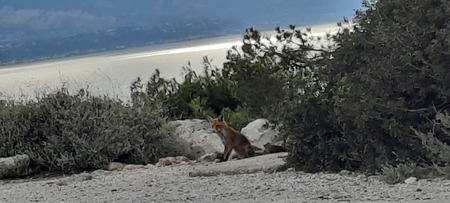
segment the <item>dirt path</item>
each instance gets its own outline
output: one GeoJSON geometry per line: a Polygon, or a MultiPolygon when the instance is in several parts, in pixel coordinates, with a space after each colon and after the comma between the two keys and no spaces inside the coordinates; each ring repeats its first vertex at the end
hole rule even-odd
{"type": "Polygon", "coordinates": [[[111,172],[102,170],[64,177],[30,180],[0,181],[0,202],[19,202],[23,203],[30,202],[147,202],[285,202],[407,202],[450,202],[450,180],[421,180],[411,184],[387,185],[376,176],[366,178],[362,175],[352,174],[309,174],[288,170],[283,172],[269,173],[259,172],[251,174],[225,175],[202,177],[189,177],[191,171],[205,170],[209,167],[224,170],[240,167],[246,163],[250,167],[256,167],[265,161],[276,163],[277,161],[272,155],[256,159],[248,159],[207,166],[195,165],[185,165],[162,167],[148,166],[131,170],[115,171],[111,172]],[[419,200],[436,200],[434,201],[417,201],[419,200]]]}

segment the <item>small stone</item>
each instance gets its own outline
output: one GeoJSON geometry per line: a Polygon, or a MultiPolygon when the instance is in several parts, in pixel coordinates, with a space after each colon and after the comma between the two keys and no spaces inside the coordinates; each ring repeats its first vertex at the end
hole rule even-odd
{"type": "Polygon", "coordinates": [[[174,157],[166,157],[164,158],[160,158],[157,164],[155,165],[158,167],[162,167],[171,165],[176,164],[177,164],[178,160],[174,157]]]}
{"type": "Polygon", "coordinates": [[[205,154],[199,158],[198,159],[199,162],[212,162],[216,160],[217,158],[218,153],[216,151],[215,153],[211,153],[205,154]]]}
{"type": "Polygon", "coordinates": [[[417,188],[416,190],[417,192],[421,192],[423,190],[421,188],[417,188]]]}
{"type": "Polygon", "coordinates": [[[286,168],[286,172],[295,172],[295,169],[291,167],[287,169],[286,168]]]}
{"type": "Polygon", "coordinates": [[[348,176],[352,173],[350,171],[346,170],[341,170],[339,173],[340,175],[344,176],[348,176]]]}
{"type": "Polygon", "coordinates": [[[94,176],[107,175],[111,173],[110,171],[105,171],[107,170],[98,169],[100,170],[96,170],[91,173],[92,176],[94,176]]]}
{"type": "Polygon", "coordinates": [[[367,182],[368,181],[368,177],[362,174],[359,175],[355,178],[364,182],[367,182]]]}
{"type": "Polygon", "coordinates": [[[107,168],[108,171],[122,171],[124,167],[124,164],[117,162],[110,162],[107,168]]]}
{"type": "Polygon", "coordinates": [[[418,179],[414,177],[411,177],[407,178],[404,182],[407,184],[411,184],[416,182],[417,180],[418,179]]]}
{"type": "Polygon", "coordinates": [[[132,164],[127,164],[129,165],[125,165],[123,168],[123,170],[132,170],[141,169],[145,167],[144,165],[132,164]]]}
{"type": "Polygon", "coordinates": [[[59,181],[55,183],[57,184],[56,185],[60,186],[64,186],[68,185],[66,181],[59,181]]]}
{"type": "Polygon", "coordinates": [[[178,156],[175,158],[179,161],[177,162],[190,162],[191,160],[184,156],[178,156]]]}
{"type": "Polygon", "coordinates": [[[91,174],[83,173],[81,175],[80,173],[79,180],[81,181],[85,181],[94,179],[93,178],[93,176],[91,174]]]}
{"type": "Polygon", "coordinates": [[[143,167],[146,169],[152,169],[156,168],[156,166],[152,164],[148,164],[143,167]]]}
{"type": "Polygon", "coordinates": [[[334,181],[338,179],[339,178],[334,175],[328,174],[325,175],[322,175],[321,179],[322,178],[330,181],[334,181]]]}

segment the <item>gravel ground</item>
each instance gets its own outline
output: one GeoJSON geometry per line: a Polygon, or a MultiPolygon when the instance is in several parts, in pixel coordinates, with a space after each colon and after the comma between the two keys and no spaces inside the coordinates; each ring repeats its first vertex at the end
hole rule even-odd
{"type": "Polygon", "coordinates": [[[283,172],[271,173],[258,172],[253,174],[225,175],[206,177],[189,177],[188,173],[197,166],[185,165],[158,167],[149,165],[144,168],[135,168],[131,170],[115,171],[106,171],[102,170],[63,177],[0,181],[0,202],[12,202],[17,203],[36,202],[156,202],[304,202],[425,202],[417,200],[440,200],[435,202],[450,202],[450,181],[437,179],[431,180],[420,180],[411,184],[404,184],[390,185],[386,184],[377,176],[366,177],[355,174],[310,174],[288,170],[283,172]]]}

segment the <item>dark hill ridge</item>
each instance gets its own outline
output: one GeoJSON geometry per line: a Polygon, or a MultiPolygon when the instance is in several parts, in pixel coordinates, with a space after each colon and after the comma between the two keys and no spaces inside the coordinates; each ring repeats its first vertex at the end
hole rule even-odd
{"type": "Polygon", "coordinates": [[[252,0],[240,1],[236,0],[222,1],[198,0],[194,1],[174,0],[134,0],[130,1],[114,0],[92,0],[88,1],[70,0],[41,0],[37,1],[19,0],[0,0],[0,64],[37,60],[59,56],[66,56],[154,44],[242,33],[246,27],[254,27],[260,30],[273,29],[276,25],[285,26],[291,24],[304,25],[330,22],[339,20],[343,16],[353,17],[353,9],[360,8],[361,0],[298,0],[294,1],[274,0],[252,0]]]}

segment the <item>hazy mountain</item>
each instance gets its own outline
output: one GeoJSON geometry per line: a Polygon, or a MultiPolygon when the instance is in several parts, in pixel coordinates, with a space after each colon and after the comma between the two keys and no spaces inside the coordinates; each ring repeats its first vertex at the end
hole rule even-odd
{"type": "Polygon", "coordinates": [[[0,63],[9,63],[88,53],[129,47],[191,39],[242,33],[246,27],[254,27],[260,30],[272,30],[276,25],[285,26],[289,24],[303,25],[337,21],[344,16],[353,17],[353,9],[360,9],[361,0],[232,0],[223,1],[201,0],[96,0],[0,0],[0,63]]]}

